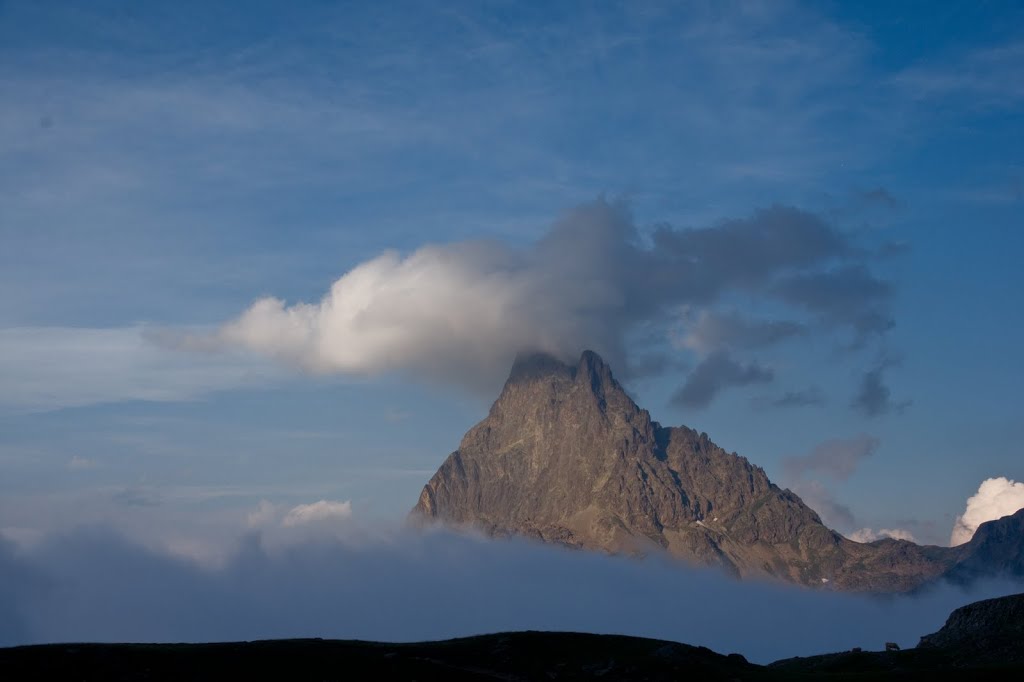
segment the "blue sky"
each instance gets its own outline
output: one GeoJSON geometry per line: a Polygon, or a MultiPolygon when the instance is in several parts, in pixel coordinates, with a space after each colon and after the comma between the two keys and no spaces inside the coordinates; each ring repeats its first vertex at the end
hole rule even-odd
{"type": "Polygon", "coordinates": [[[386,3],[196,3],[154,4],[1,2],[0,18],[0,529],[21,541],[83,523],[107,524],[149,544],[197,554],[246,524],[263,499],[282,508],[324,500],[350,501],[353,517],[374,523],[402,519],[430,474],[487,409],[510,362],[507,318],[485,322],[492,294],[497,309],[521,311],[522,341],[609,349],[628,388],[659,422],[697,427],[795,489],[841,531],[900,527],[925,542],[946,543],[955,518],[984,478],[1024,479],[1021,418],[1024,164],[1024,11],[1015,3],[699,3],[386,3]],[[843,245],[805,265],[817,274],[861,273],[857,278],[785,290],[789,270],[771,270],[760,285],[743,278],[764,264],[755,252],[712,293],[695,295],[720,269],[693,283],[669,263],[664,288],[628,267],[606,282],[609,254],[630,247],[637,263],[664,263],[659,228],[678,240],[737,225],[767,231],[774,206],[843,245]],[[389,350],[346,327],[318,342],[282,340],[280,316],[224,333],[259,298],[317,304],[336,281],[361,263],[369,281],[347,279],[343,293],[376,313],[389,350]],[[677,396],[703,365],[717,390],[693,401],[677,396]],[[732,324],[732,341],[701,337],[700,319],[732,324]],[[454,369],[435,333],[447,324],[464,367],[454,369]],[[851,311],[892,321],[858,333],[851,311]],[[853,468],[806,466],[815,451],[853,468]],[[608,235],[590,237],[591,223],[608,219],[608,235]],[[405,313],[401,290],[422,285],[405,313]],[[786,394],[812,404],[773,408],[786,394]]]}

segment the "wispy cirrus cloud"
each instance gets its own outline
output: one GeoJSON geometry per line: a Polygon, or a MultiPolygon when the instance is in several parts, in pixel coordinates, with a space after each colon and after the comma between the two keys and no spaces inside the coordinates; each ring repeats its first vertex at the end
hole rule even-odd
{"type": "MultiPolygon", "coordinates": [[[[7,411],[41,411],[126,400],[173,401],[194,399],[212,391],[266,385],[284,380],[285,373],[255,358],[227,354],[209,355],[186,353],[162,345],[157,331],[144,327],[98,329],[54,327],[0,328],[0,373],[5,377],[0,396],[0,409],[7,411]]],[[[84,460],[71,466],[82,469],[84,460]]]]}
{"type": "Polygon", "coordinates": [[[913,65],[895,75],[891,81],[917,99],[926,100],[946,99],[955,101],[961,108],[1001,108],[1013,105],[1024,98],[1024,81],[1019,77],[1024,65],[1024,42],[1019,41],[972,49],[949,58],[943,64],[930,63],[913,65]]]}
{"type": "MultiPolygon", "coordinates": [[[[170,16],[155,10],[129,22],[81,7],[73,11],[10,2],[10,19],[36,28],[32,38],[11,34],[0,62],[0,96],[9,104],[0,118],[0,192],[12,239],[0,282],[28,293],[17,299],[0,296],[0,320],[9,325],[62,324],[85,309],[101,310],[105,325],[127,325],[141,319],[176,318],[215,282],[266,287],[255,273],[268,267],[292,279],[300,269],[283,266],[281,226],[300,215],[305,236],[339,252],[337,224],[372,224],[404,248],[428,219],[456,239],[475,234],[541,234],[540,217],[602,191],[632,191],[662,202],[683,194],[701,199],[687,214],[721,219],[739,186],[751,182],[781,188],[819,178],[840,154],[846,162],[877,145],[822,143],[835,110],[857,113],[864,135],[880,133],[860,95],[832,105],[836,81],[860,82],[871,47],[858,35],[810,8],[785,3],[755,12],[735,6],[616,10],[610,14],[592,9],[499,17],[471,5],[407,8],[403,13],[368,7],[304,8],[283,12],[294,40],[269,38],[214,10],[170,16]],[[689,150],[685,163],[647,153],[665,135],[689,150]],[[125,255],[99,273],[83,264],[108,244],[125,255]],[[234,39],[210,48],[201,38],[229,25],[234,39]],[[41,281],[37,272],[58,267],[66,274],[60,281],[41,281]],[[199,287],[173,280],[185,262],[199,287]],[[140,287],[124,283],[146,284],[147,303],[129,302],[140,287]],[[621,135],[623,118],[650,121],[621,135]],[[303,206],[324,205],[325,216],[311,219],[303,206]],[[378,198],[400,185],[403,202],[378,198]],[[499,214],[510,226],[480,219],[499,214]],[[667,69],[675,74],[669,81],[652,75],[667,69]],[[764,96],[765,83],[777,83],[770,98],[764,96]],[[219,263],[206,263],[204,254],[219,254],[219,263]],[[353,35],[352,26],[373,26],[353,35]]],[[[201,323],[250,295],[244,285],[203,304],[201,323]]],[[[366,240],[349,235],[342,246],[364,258],[366,240]]]]}

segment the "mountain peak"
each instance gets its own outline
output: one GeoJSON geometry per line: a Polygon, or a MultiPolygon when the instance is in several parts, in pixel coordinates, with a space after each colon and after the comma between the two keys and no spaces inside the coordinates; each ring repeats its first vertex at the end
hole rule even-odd
{"type": "Polygon", "coordinates": [[[518,406],[512,411],[530,411],[531,405],[548,400],[545,396],[558,396],[560,400],[589,396],[602,410],[610,403],[618,410],[632,414],[639,410],[622,387],[614,378],[610,368],[598,354],[591,350],[583,350],[576,365],[570,364],[549,353],[541,352],[522,352],[517,354],[504,388],[496,405],[511,400],[518,406]]]}
{"type": "Polygon", "coordinates": [[[584,350],[577,365],[577,375],[587,377],[591,379],[592,384],[611,384],[615,382],[610,368],[598,354],[591,350],[584,350]]]}
{"type": "Polygon", "coordinates": [[[509,375],[508,382],[529,381],[553,375],[572,379],[575,375],[574,368],[550,353],[539,351],[522,351],[516,355],[509,375]]]}
{"type": "Polygon", "coordinates": [[[509,376],[509,381],[530,380],[551,376],[574,380],[581,375],[595,382],[606,383],[614,382],[611,369],[598,353],[589,349],[583,351],[575,366],[550,353],[542,351],[522,351],[516,355],[509,376]]]}
{"type": "Polygon", "coordinates": [[[503,390],[484,420],[474,426],[423,489],[414,516],[460,526],[473,526],[492,535],[521,535],[561,544],[616,553],[643,554],[658,550],[694,563],[720,566],[737,576],[767,576],[828,589],[899,591],[912,589],[949,571],[969,554],[976,555],[981,571],[996,566],[1017,571],[1024,548],[1006,539],[1018,518],[1010,517],[982,530],[967,548],[920,547],[912,543],[856,543],[823,526],[820,517],[792,493],[773,484],[762,469],[714,444],[707,436],[687,427],[665,428],[652,421],[615,380],[610,369],[597,353],[584,350],[575,366],[546,353],[520,353],[503,390]]]}

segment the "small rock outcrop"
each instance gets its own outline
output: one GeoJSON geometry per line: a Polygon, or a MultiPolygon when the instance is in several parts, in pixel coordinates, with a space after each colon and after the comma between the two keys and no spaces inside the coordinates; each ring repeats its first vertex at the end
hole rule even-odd
{"type": "Polygon", "coordinates": [[[955,652],[958,657],[969,661],[986,660],[1005,662],[1024,662],[1024,593],[975,602],[954,610],[939,631],[921,638],[918,649],[942,649],[955,652]]]}

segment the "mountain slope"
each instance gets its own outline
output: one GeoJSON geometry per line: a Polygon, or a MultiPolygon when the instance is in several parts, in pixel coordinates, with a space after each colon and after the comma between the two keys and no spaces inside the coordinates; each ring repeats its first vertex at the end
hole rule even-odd
{"type": "Polygon", "coordinates": [[[1017,578],[1024,578],[1024,508],[1014,514],[981,524],[969,542],[962,546],[963,558],[947,573],[946,577],[956,582],[967,582],[988,575],[1002,575],[1017,578]]]}
{"type": "Polygon", "coordinates": [[[705,680],[780,679],[736,654],[725,656],[705,648],[659,640],[613,635],[546,632],[501,633],[434,642],[400,643],[313,639],[194,644],[54,644],[0,649],[0,671],[6,679],[117,680],[349,680],[490,681],[567,680],[676,680],[686,678],[705,680]]]}
{"type": "Polygon", "coordinates": [[[801,584],[867,591],[904,591],[950,571],[971,552],[969,544],[958,548],[924,547],[906,541],[887,539],[867,544],[852,542],[826,527],[816,513],[791,492],[772,484],[762,469],[714,444],[706,435],[685,427],[663,428],[632,401],[597,354],[586,351],[574,367],[544,355],[520,355],[489,416],[471,429],[424,488],[413,512],[414,517],[456,525],[473,525],[492,535],[523,535],[577,547],[620,553],[644,553],[660,548],[688,562],[722,567],[739,576],[770,575],[801,584]]]}

